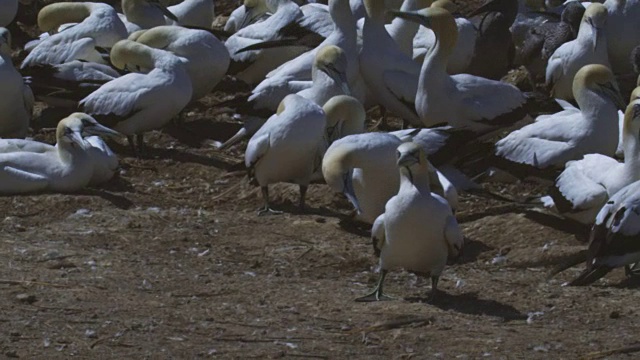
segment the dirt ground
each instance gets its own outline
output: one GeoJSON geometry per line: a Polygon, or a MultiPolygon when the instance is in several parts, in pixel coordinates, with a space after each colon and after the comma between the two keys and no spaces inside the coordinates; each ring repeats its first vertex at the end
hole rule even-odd
{"type": "MultiPolygon", "coordinates": [[[[121,141],[111,145],[121,156],[122,170],[117,179],[102,187],[71,195],[48,194],[0,197],[0,290],[0,358],[51,359],[84,358],[98,359],[261,358],[373,359],[426,358],[634,358],[634,355],[609,355],[608,351],[636,345],[640,331],[637,287],[617,271],[591,287],[573,288],[560,286],[579,272],[579,267],[547,281],[547,273],[554,264],[585,247],[571,233],[542,224],[530,214],[517,211],[512,205],[462,193],[458,216],[468,241],[462,260],[446,269],[439,285],[444,294],[433,303],[425,303],[430,282],[407,273],[391,273],[386,282],[386,291],[397,300],[377,303],[356,303],[353,299],[368,292],[377,280],[376,264],[366,232],[354,230],[348,220],[349,204],[325,185],[312,185],[308,195],[309,211],[300,215],[294,208],[298,190],[286,184],[271,187],[275,207],[285,211],[285,215],[258,217],[255,211],[261,204],[259,191],[245,182],[242,161],[243,145],[221,154],[211,143],[228,138],[238,127],[228,114],[210,106],[231,93],[228,80],[216,92],[185,113],[185,123],[148,135],[149,158],[135,159],[121,141]]],[[[518,197],[542,192],[544,188],[525,183],[491,188],[518,197]]],[[[53,141],[44,116],[36,122],[36,139],[53,141]]]]}

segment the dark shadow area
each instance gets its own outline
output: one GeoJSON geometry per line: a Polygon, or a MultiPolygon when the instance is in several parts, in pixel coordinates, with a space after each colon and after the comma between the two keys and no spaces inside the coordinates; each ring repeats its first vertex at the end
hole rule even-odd
{"type": "Polygon", "coordinates": [[[551,271],[554,275],[569,268],[579,265],[583,267],[587,257],[587,250],[583,250],[576,253],[545,257],[536,261],[530,261],[520,262],[516,264],[507,264],[506,267],[520,269],[536,267],[554,267],[551,271]]]}
{"type": "Polygon", "coordinates": [[[453,263],[458,264],[464,264],[474,262],[476,261],[480,254],[495,249],[479,241],[473,240],[474,239],[465,238],[465,243],[462,252],[461,256],[453,263]]]}
{"type": "Polygon", "coordinates": [[[588,242],[590,231],[590,227],[573,220],[560,217],[535,211],[525,211],[525,216],[526,218],[544,226],[553,228],[553,229],[567,233],[573,234],[579,242],[584,243],[588,242]]]}
{"type": "Polygon", "coordinates": [[[241,128],[241,124],[228,122],[213,122],[207,118],[183,123],[169,123],[162,131],[171,136],[180,142],[190,147],[196,148],[200,148],[205,140],[210,140],[225,141],[231,137],[241,128]]]}
{"type": "Polygon", "coordinates": [[[101,189],[85,189],[76,193],[78,195],[96,196],[112,203],[116,207],[125,210],[127,210],[133,207],[134,203],[130,200],[124,196],[109,192],[105,190],[101,189]]]}
{"type": "Polygon", "coordinates": [[[338,224],[342,230],[354,235],[367,238],[371,237],[371,225],[360,221],[354,220],[352,216],[346,216],[341,214],[338,216],[340,220],[338,224]]]}
{"type": "Polygon", "coordinates": [[[630,275],[632,276],[627,276],[624,280],[617,284],[612,287],[618,288],[631,289],[635,289],[640,288],[640,275],[630,275]]]}
{"type": "Polygon", "coordinates": [[[453,295],[440,291],[436,295],[435,299],[431,300],[427,297],[420,297],[406,298],[405,300],[411,302],[424,302],[443,310],[452,310],[464,314],[473,315],[488,316],[500,318],[505,321],[526,320],[528,316],[520,312],[511,305],[504,304],[494,300],[480,299],[476,293],[468,293],[457,295],[453,295]]]}

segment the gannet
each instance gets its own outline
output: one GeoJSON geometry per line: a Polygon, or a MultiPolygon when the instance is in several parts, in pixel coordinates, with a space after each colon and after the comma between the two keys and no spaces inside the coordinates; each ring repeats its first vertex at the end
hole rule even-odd
{"type": "Polygon", "coordinates": [[[160,26],[146,31],[137,38],[137,42],[151,47],[168,51],[183,59],[193,87],[192,101],[202,98],[209,93],[220,81],[228,69],[230,58],[226,48],[217,38],[207,31],[189,29],[178,26],[160,26]]]}
{"type": "MultiPolygon", "coordinates": [[[[465,73],[470,63],[474,53],[475,45],[478,35],[478,31],[470,21],[465,18],[457,17],[455,20],[458,32],[458,39],[447,64],[447,73],[454,74],[465,73]]],[[[434,33],[426,27],[420,27],[413,41],[413,59],[422,65],[425,55],[434,48],[436,41],[434,33]]],[[[448,0],[437,0],[431,6],[444,8],[453,14],[456,9],[455,4],[448,0]]]]}
{"type": "Polygon", "coordinates": [[[224,30],[231,33],[234,33],[245,27],[254,23],[263,21],[269,17],[268,10],[265,0],[244,0],[243,4],[231,13],[225,25],[224,30]]]}
{"type": "Polygon", "coordinates": [[[362,48],[359,59],[360,71],[374,101],[412,125],[422,125],[415,108],[416,93],[420,71],[420,66],[400,50],[395,42],[388,33],[384,25],[385,10],[384,2],[376,0],[364,0],[367,12],[362,31],[362,48]]]}
{"type": "Polygon", "coordinates": [[[0,27],[5,27],[11,23],[14,19],[17,13],[19,1],[17,0],[4,0],[0,2],[0,27]]]}
{"type": "Polygon", "coordinates": [[[586,269],[575,279],[568,284],[578,286],[588,285],[601,278],[615,268],[624,266],[628,275],[631,271],[629,265],[640,262],[640,181],[637,181],[618,191],[602,208],[598,213],[590,235],[590,242],[587,252],[586,269]]]}
{"type": "Polygon", "coordinates": [[[123,69],[130,66],[138,66],[144,69],[150,69],[149,73],[129,73],[105,84],[81,101],[80,104],[89,115],[106,115],[102,122],[108,124],[115,124],[111,127],[128,137],[129,143],[135,151],[133,136],[137,134],[137,145],[141,150],[144,145],[143,138],[144,132],[159,128],[168,122],[182,110],[190,101],[192,94],[192,87],[187,70],[181,59],[167,51],[151,48],[145,45],[128,40],[121,40],[111,49],[111,61],[116,68],[123,69]]]}
{"type": "Polygon", "coordinates": [[[177,21],[170,18],[166,19],[168,25],[175,25],[197,27],[205,29],[211,28],[215,15],[214,0],[184,0],[175,5],[167,7],[167,10],[177,18],[177,21]]]}
{"type": "Polygon", "coordinates": [[[626,186],[640,179],[640,143],[638,138],[640,131],[640,100],[636,100],[629,105],[625,112],[623,133],[624,149],[624,162],[620,163],[611,157],[599,154],[587,154],[583,159],[568,162],[564,170],[557,179],[551,193],[556,209],[564,216],[588,225],[593,223],[598,212],[610,197],[626,186]]]}
{"type": "MultiPolygon", "coordinates": [[[[414,57],[414,44],[415,40],[418,36],[419,29],[419,25],[414,22],[401,18],[394,18],[390,23],[385,25],[386,30],[397,45],[399,50],[403,52],[408,57],[414,57]]],[[[413,11],[422,9],[431,6],[434,0],[404,0],[400,9],[402,11],[413,11]]]]}
{"type": "Polygon", "coordinates": [[[167,24],[167,18],[174,21],[178,21],[177,17],[173,14],[163,5],[157,0],[122,0],[122,6],[123,14],[117,14],[126,27],[127,34],[131,34],[142,29],[149,29],[157,26],[161,26],[167,24]]]}
{"type": "Polygon", "coordinates": [[[602,4],[594,3],[587,8],[582,19],[577,38],[560,46],[549,58],[546,70],[546,82],[548,87],[551,88],[551,95],[555,98],[569,100],[573,99],[572,87],[574,75],[584,66],[591,64],[599,64],[610,67],[607,50],[607,40],[605,32],[603,30],[607,22],[607,10],[602,4]]]}
{"type": "Polygon", "coordinates": [[[607,24],[604,30],[607,40],[608,56],[614,73],[619,74],[627,74],[633,70],[629,61],[629,56],[633,48],[640,45],[640,33],[638,29],[640,26],[640,1],[636,0],[606,0],[603,5],[607,8],[608,18],[607,24]]]}
{"type": "Polygon", "coordinates": [[[360,102],[353,97],[345,95],[337,95],[326,101],[322,108],[326,116],[327,126],[326,137],[328,141],[328,146],[337,140],[349,135],[359,134],[365,132],[365,127],[366,113],[364,108],[360,102]]]}
{"type": "Polygon", "coordinates": [[[380,278],[374,291],[366,296],[356,299],[356,301],[376,301],[388,299],[383,292],[383,283],[388,270],[405,269],[420,275],[431,278],[432,285],[431,298],[435,297],[439,278],[449,258],[457,258],[461,252],[464,242],[464,237],[447,201],[440,196],[430,191],[429,170],[430,165],[422,148],[416,144],[409,142],[398,146],[397,166],[400,170],[400,186],[397,194],[386,203],[384,213],[377,218],[373,226],[372,237],[374,248],[380,253],[380,278]]]}
{"type": "Polygon", "coordinates": [[[120,20],[115,10],[107,4],[86,2],[80,3],[63,2],[48,5],[41,9],[38,15],[38,25],[41,30],[46,32],[54,30],[63,24],[72,23],[76,24],[61,31],[45,38],[36,45],[23,61],[21,68],[42,64],[59,64],[78,59],[83,60],[104,63],[102,56],[96,49],[97,47],[109,49],[118,41],[127,37],[126,27],[120,20]]]}
{"type": "MultiPolygon", "coordinates": [[[[56,151],[34,152],[17,151],[13,152],[0,153],[0,194],[14,194],[44,191],[67,192],[76,191],[88,185],[93,176],[94,166],[86,149],[86,145],[81,135],[86,114],[75,113],[59,122],[56,133],[57,142],[56,151]]],[[[107,135],[118,135],[115,131],[99,125],[94,127],[92,131],[107,135]]]]}
{"type": "Polygon", "coordinates": [[[11,47],[12,41],[10,32],[5,28],[0,28],[0,137],[7,138],[23,138],[26,136],[33,111],[34,103],[34,98],[30,88],[24,81],[23,77],[14,67],[11,56],[11,47]]]}
{"type": "Polygon", "coordinates": [[[245,154],[245,164],[248,170],[250,180],[261,187],[264,203],[264,207],[259,210],[259,214],[276,213],[270,207],[268,189],[268,185],[279,182],[292,182],[298,184],[300,188],[300,209],[304,209],[306,191],[322,149],[326,123],[325,115],[321,107],[314,103],[297,95],[293,94],[284,98],[275,114],[255,133],[249,141],[245,154]]]}
{"type": "MultiPolygon", "coordinates": [[[[615,154],[617,158],[624,158],[624,135],[625,113],[622,111],[618,111],[618,117],[619,135],[618,146],[615,154]]],[[[636,88],[632,91],[630,97],[629,104],[633,103],[636,100],[640,99],[640,77],[639,77],[636,84],[636,88]]]]}
{"type": "Polygon", "coordinates": [[[555,114],[539,116],[534,123],[515,131],[496,143],[496,155],[514,164],[526,165],[528,169],[562,168],[569,160],[576,160],[587,154],[594,153],[610,156],[614,155],[618,142],[618,126],[612,126],[617,118],[617,109],[626,108],[610,69],[602,65],[588,65],[579,70],[573,81],[573,92],[579,109],[564,101],[557,100],[564,110],[555,114]]]}
{"type": "Polygon", "coordinates": [[[466,74],[461,74],[450,76],[447,72],[447,63],[457,41],[457,28],[453,15],[441,7],[432,7],[415,12],[392,12],[397,15],[419,23],[433,30],[437,40],[437,46],[426,56],[420,73],[415,107],[422,124],[429,126],[444,123],[456,128],[464,128],[475,131],[483,132],[522,120],[526,115],[524,107],[526,100],[523,94],[513,85],[466,74]]]}

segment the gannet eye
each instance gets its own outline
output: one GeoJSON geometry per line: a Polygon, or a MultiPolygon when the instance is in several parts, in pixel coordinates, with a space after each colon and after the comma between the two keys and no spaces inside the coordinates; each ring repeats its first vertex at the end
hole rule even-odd
{"type": "Polygon", "coordinates": [[[402,154],[401,153],[400,151],[397,151],[397,157],[400,158],[402,154]]]}

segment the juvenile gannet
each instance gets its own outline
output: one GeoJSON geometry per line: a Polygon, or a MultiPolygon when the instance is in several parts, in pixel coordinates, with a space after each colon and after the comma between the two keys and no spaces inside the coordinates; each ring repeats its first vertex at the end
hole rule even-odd
{"type": "Polygon", "coordinates": [[[173,14],[163,5],[157,0],[122,0],[122,6],[123,14],[117,14],[126,27],[127,34],[131,34],[136,31],[143,29],[150,29],[157,26],[161,26],[167,24],[167,18],[174,21],[178,21],[177,17],[173,14]]]}
{"type": "Polygon", "coordinates": [[[0,28],[0,137],[5,138],[23,138],[26,136],[32,115],[34,103],[34,98],[30,88],[24,81],[23,77],[14,67],[11,56],[11,33],[5,28],[0,28]]]}
{"type": "Polygon", "coordinates": [[[137,38],[137,42],[151,47],[168,51],[183,59],[193,87],[192,101],[202,98],[209,93],[220,81],[228,69],[230,58],[226,47],[212,34],[203,30],[193,30],[178,26],[160,26],[146,31],[137,38]]]}
{"type": "Polygon", "coordinates": [[[640,180],[627,186],[616,193],[602,208],[598,214],[591,232],[589,247],[587,253],[586,269],[575,279],[568,284],[578,286],[588,285],[601,278],[615,268],[624,266],[628,275],[631,271],[629,266],[640,261],[640,180]]]}
{"type": "Polygon", "coordinates": [[[125,27],[113,7],[105,4],[86,2],[78,3],[63,2],[48,5],[41,9],[38,15],[38,26],[42,31],[47,32],[54,30],[63,24],[76,23],[62,31],[42,39],[25,58],[21,66],[22,68],[42,64],[59,64],[78,59],[83,60],[104,63],[101,53],[96,48],[110,48],[118,41],[127,37],[127,32],[125,27]]]}
{"type": "Polygon", "coordinates": [[[0,27],[5,27],[11,23],[17,14],[19,1],[17,0],[4,0],[0,2],[0,27]]]}
{"type": "Polygon", "coordinates": [[[629,55],[634,47],[640,45],[640,33],[638,29],[640,26],[640,1],[636,0],[606,0],[603,5],[607,8],[608,18],[607,24],[604,30],[607,40],[608,56],[614,73],[619,74],[626,74],[631,72],[632,68],[629,62],[629,55]]]}
{"type": "Polygon", "coordinates": [[[640,179],[640,145],[638,137],[640,132],[640,100],[636,100],[629,105],[625,111],[623,132],[624,150],[624,162],[620,163],[611,157],[599,154],[587,154],[583,159],[568,162],[565,169],[557,179],[551,193],[556,209],[564,216],[589,225],[593,223],[598,212],[610,197],[626,186],[640,179]]]}
{"type": "Polygon", "coordinates": [[[177,21],[167,18],[167,25],[178,25],[188,27],[197,27],[205,29],[211,28],[215,15],[214,0],[185,0],[175,5],[167,7],[168,11],[176,17],[177,21]]]}
{"type": "MultiPolygon", "coordinates": [[[[68,192],[78,190],[88,185],[92,178],[94,171],[92,159],[87,152],[85,142],[81,135],[84,125],[84,120],[88,115],[80,113],[75,113],[59,122],[56,133],[57,142],[55,151],[34,152],[20,151],[0,153],[0,194],[16,194],[43,191],[68,192]]],[[[93,132],[108,135],[118,135],[115,131],[99,125],[93,125],[93,132]]]]}
{"type": "Polygon", "coordinates": [[[81,101],[80,104],[88,114],[106,116],[102,122],[108,124],[115,124],[111,127],[128,137],[129,143],[135,151],[133,137],[137,134],[137,145],[140,149],[144,146],[143,139],[144,132],[159,128],[168,122],[182,110],[190,101],[192,94],[192,87],[187,70],[181,59],[167,51],[151,48],[145,45],[128,40],[123,40],[115,44],[111,51],[111,61],[116,68],[123,69],[130,66],[138,66],[144,69],[150,69],[149,73],[129,73],[105,84],[81,101]]]}
{"type": "Polygon", "coordinates": [[[555,114],[539,116],[534,123],[515,131],[496,143],[496,155],[514,164],[526,165],[529,170],[551,168],[562,168],[569,160],[576,160],[587,154],[596,153],[613,157],[618,143],[618,126],[614,125],[617,118],[617,109],[626,108],[613,75],[609,69],[602,65],[588,65],[579,70],[573,81],[573,92],[579,109],[564,101],[558,101],[564,110],[555,114]]]}
{"type": "Polygon", "coordinates": [[[423,125],[428,126],[444,123],[456,128],[464,128],[475,131],[483,132],[499,128],[506,124],[510,125],[524,118],[526,114],[524,107],[526,100],[524,96],[516,87],[512,85],[467,74],[449,75],[447,71],[448,60],[455,46],[457,39],[457,27],[453,16],[445,9],[438,7],[432,7],[415,12],[392,12],[397,15],[419,23],[433,30],[437,40],[437,46],[425,57],[419,77],[415,108],[423,125]]]}
{"type": "Polygon", "coordinates": [[[567,100],[573,100],[572,87],[574,76],[583,66],[591,64],[599,64],[610,67],[607,50],[607,40],[606,35],[603,29],[607,23],[607,10],[602,4],[594,3],[587,8],[582,19],[576,39],[560,46],[549,58],[546,70],[546,84],[551,90],[552,97],[567,100]]]}
{"type": "Polygon", "coordinates": [[[376,301],[390,299],[383,294],[383,282],[389,270],[404,269],[431,278],[432,286],[431,298],[435,297],[439,278],[449,258],[456,258],[461,252],[464,242],[464,237],[447,201],[440,196],[431,192],[429,176],[430,165],[422,148],[416,144],[409,142],[398,146],[397,165],[400,169],[400,186],[397,194],[386,203],[384,213],[376,219],[372,233],[373,246],[380,253],[380,278],[374,291],[369,295],[356,299],[356,301],[376,301]]]}
{"type": "Polygon", "coordinates": [[[243,4],[231,13],[225,25],[224,30],[231,33],[234,33],[245,27],[254,23],[263,21],[270,16],[265,0],[245,0],[243,4]]]}
{"type": "Polygon", "coordinates": [[[248,170],[250,180],[258,184],[261,188],[265,206],[259,210],[259,214],[274,213],[269,203],[268,185],[279,182],[292,182],[298,184],[300,188],[300,199],[299,203],[301,210],[304,208],[306,191],[322,149],[326,123],[325,115],[321,107],[314,103],[297,95],[293,94],[284,98],[277,111],[249,140],[245,154],[245,164],[248,170]]]}

